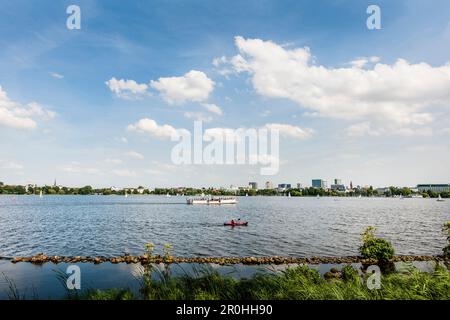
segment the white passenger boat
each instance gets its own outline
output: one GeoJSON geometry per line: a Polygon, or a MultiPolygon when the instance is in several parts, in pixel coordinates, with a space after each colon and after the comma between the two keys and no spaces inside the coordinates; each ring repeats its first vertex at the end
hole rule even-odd
{"type": "Polygon", "coordinates": [[[186,200],[188,205],[200,204],[207,205],[215,205],[232,204],[236,204],[238,200],[234,197],[214,197],[210,198],[202,197],[200,198],[189,198],[186,200]]]}

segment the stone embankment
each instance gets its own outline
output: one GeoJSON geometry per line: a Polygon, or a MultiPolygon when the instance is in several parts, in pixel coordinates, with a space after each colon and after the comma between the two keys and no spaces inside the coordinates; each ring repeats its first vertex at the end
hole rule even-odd
{"type": "MultiPolygon", "coordinates": [[[[96,257],[88,256],[49,256],[42,253],[29,257],[20,257],[10,258],[0,257],[0,259],[9,260],[13,263],[23,263],[23,262],[36,264],[51,263],[92,263],[96,264],[105,263],[111,263],[116,264],[121,263],[134,264],[138,263],[143,264],[156,264],[163,263],[167,264],[178,263],[212,264],[225,265],[239,264],[250,265],[271,265],[294,264],[349,264],[353,263],[372,264],[377,262],[374,260],[364,259],[358,256],[338,257],[317,257],[305,258],[283,257],[276,256],[272,257],[172,257],[154,256],[150,257],[146,256],[134,256],[104,257],[100,256],[96,257]]],[[[445,261],[444,256],[424,256],[401,255],[393,257],[392,262],[430,261],[445,261]]]]}

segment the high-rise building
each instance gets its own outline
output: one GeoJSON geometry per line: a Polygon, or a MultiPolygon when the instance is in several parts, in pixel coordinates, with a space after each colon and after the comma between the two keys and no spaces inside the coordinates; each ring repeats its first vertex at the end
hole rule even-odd
{"type": "Polygon", "coordinates": [[[322,188],[326,187],[324,185],[324,181],[321,179],[313,179],[312,182],[312,187],[315,188],[322,188]]]}
{"type": "Polygon", "coordinates": [[[258,185],[257,182],[249,182],[249,186],[251,190],[252,189],[257,190],[258,189],[258,185]]]}
{"type": "Polygon", "coordinates": [[[302,183],[297,183],[297,187],[298,189],[302,189],[303,188],[302,183]]]}
{"type": "Polygon", "coordinates": [[[334,184],[337,185],[342,185],[342,180],[340,179],[334,179],[334,184]]]}
{"type": "Polygon", "coordinates": [[[268,189],[273,189],[273,183],[271,181],[267,181],[265,184],[265,188],[268,189]]]}

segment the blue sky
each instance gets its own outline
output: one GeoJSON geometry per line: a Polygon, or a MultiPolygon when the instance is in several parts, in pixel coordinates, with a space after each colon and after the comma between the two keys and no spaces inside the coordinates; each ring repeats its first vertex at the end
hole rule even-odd
{"type": "Polygon", "coordinates": [[[450,182],[449,111],[450,74],[447,65],[450,60],[450,3],[445,1],[259,1],[75,1],[16,1],[0,4],[0,137],[0,182],[51,184],[55,180],[64,185],[125,186],[132,185],[157,186],[216,186],[245,185],[250,181],[266,181],[310,184],[312,178],[341,179],[346,183],[380,186],[440,182],[450,182]],[[258,128],[270,124],[289,125],[280,140],[280,172],[272,177],[261,176],[256,166],[218,166],[192,165],[176,166],[171,162],[170,153],[174,143],[150,130],[127,130],[141,119],[152,119],[159,126],[165,125],[192,130],[194,118],[209,119],[204,128],[258,128]],[[206,83],[191,94],[161,80],[176,77],[182,82],[191,70],[206,83]],[[382,30],[368,30],[366,9],[369,4],[379,4],[382,15],[382,30]],[[81,30],[67,30],[66,7],[76,3],[81,9],[81,30]],[[310,56],[306,68],[292,56],[296,49],[310,56]],[[126,81],[115,92],[106,82],[112,79],[126,81]],[[241,55],[245,60],[245,70],[240,70],[232,58],[241,55]],[[144,86],[142,92],[129,92],[133,84],[144,86]],[[300,130],[311,130],[312,134],[303,136],[291,134],[300,130]],[[204,105],[215,105],[221,112],[211,112],[204,105]],[[396,65],[398,59],[406,59],[406,65],[396,65]],[[185,97],[173,103],[169,97],[185,97]],[[18,117],[7,120],[12,113],[18,117]],[[207,83],[214,83],[209,91],[207,83]]]}

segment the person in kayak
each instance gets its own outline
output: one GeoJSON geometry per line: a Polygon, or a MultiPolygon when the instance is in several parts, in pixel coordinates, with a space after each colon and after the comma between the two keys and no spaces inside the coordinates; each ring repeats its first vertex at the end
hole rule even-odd
{"type": "Polygon", "coordinates": [[[224,223],[224,225],[235,226],[247,226],[248,224],[248,222],[244,222],[239,219],[238,220],[232,219],[231,221],[224,223]]]}

